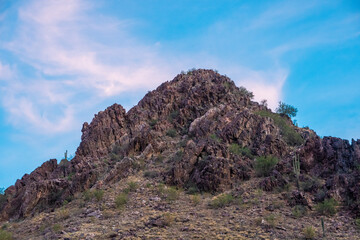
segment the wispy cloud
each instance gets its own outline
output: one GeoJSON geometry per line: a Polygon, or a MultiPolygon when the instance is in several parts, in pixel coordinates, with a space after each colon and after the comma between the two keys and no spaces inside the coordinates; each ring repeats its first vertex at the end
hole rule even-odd
{"type": "Polygon", "coordinates": [[[14,78],[14,72],[9,65],[4,64],[0,62],[0,80],[4,80],[11,79],[13,76],[14,78]]]}
{"type": "Polygon", "coordinates": [[[281,68],[277,68],[272,70],[266,71],[257,71],[247,68],[242,67],[238,68],[230,68],[226,70],[238,86],[243,86],[245,87],[254,93],[254,100],[259,102],[264,99],[267,100],[269,107],[274,110],[277,106],[279,101],[282,100],[282,90],[288,76],[288,70],[281,68]]]}
{"type": "MultiPolygon", "coordinates": [[[[168,79],[171,71],[169,65],[161,61],[157,54],[155,46],[148,47],[141,44],[126,32],[127,26],[133,23],[129,20],[122,21],[101,16],[95,19],[91,12],[93,6],[86,1],[78,0],[70,1],[65,4],[59,1],[49,0],[33,1],[18,10],[19,22],[11,42],[2,42],[3,47],[14,54],[24,62],[36,70],[36,76],[31,78],[24,75],[16,78],[12,77],[3,88],[3,104],[10,114],[9,120],[14,124],[22,124],[19,122],[27,121],[30,129],[45,130],[40,132],[53,133],[72,130],[72,125],[79,124],[74,121],[76,113],[75,109],[80,110],[79,106],[81,101],[94,101],[86,105],[93,105],[105,98],[127,90],[146,89],[151,88],[168,79]],[[85,90],[93,97],[86,99],[77,99],[76,94],[85,90]]],[[[0,65],[0,75],[9,79],[11,74],[9,65],[0,65]]]]}
{"type": "Polygon", "coordinates": [[[324,2],[318,1],[281,1],[275,2],[274,0],[268,7],[268,8],[263,11],[257,16],[250,21],[247,28],[253,30],[261,28],[266,28],[270,27],[274,25],[285,25],[292,21],[296,20],[300,18],[303,18],[313,13],[313,11],[320,6],[324,7],[324,2]]]}

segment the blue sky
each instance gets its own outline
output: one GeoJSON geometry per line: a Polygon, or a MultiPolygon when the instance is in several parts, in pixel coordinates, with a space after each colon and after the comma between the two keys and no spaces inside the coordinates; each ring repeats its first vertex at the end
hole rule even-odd
{"type": "Polygon", "coordinates": [[[104,0],[96,1],[74,0],[65,1],[47,0],[0,0],[0,151],[2,155],[0,162],[0,186],[8,187],[25,173],[29,173],[43,162],[51,158],[61,158],[66,149],[73,155],[80,141],[82,123],[91,121],[95,113],[116,102],[128,109],[135,105],[145,93],[184,70],[192,68],[212,68],[232,78],[238,86],[244,86],[253,91],[257,100],[267,99],[273,110],[280,99],[299,108],[297,119],[300,126],[309,126],[321,136],[334,136],[348,139],[360,137],[360,1],[217,1],[211,0],[187,1],[168,1],[104,0]]]}

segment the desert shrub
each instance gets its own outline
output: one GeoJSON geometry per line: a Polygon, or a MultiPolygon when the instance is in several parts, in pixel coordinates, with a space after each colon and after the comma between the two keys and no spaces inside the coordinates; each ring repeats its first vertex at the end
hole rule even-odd
{"type": "Polygon", "coordinates": [[[1,229],[0,232],[0,240],[11,240],[13,239],[12,234],[13,233],[8,232],[5,230],[1,229]]]}
{"type": "Polygon", "coordinates": [[[165,184],[161,183],[160,182],[157,186],[157,191],[159,195],[161,195],[165,193],[165,184]]]}
{"type": "Polygon", "coordinates": [[[215,141],[219,143],[222,141],[221,138],[219,138],[216,134],[212,133],[214,134],[210,134],[210,138],[215,141]]]}
{"type": "Polygon", "coordinates": [[[98,202],[102,200],[104,195],[104,191],[102,190],[95,190],[93,193],[93,194],[95,198],[98,202]]]}
{"type": "Polygon", "coordinates": [[[164,160],[164,156],[160,155],[155,158],[155,163],[158,164],[162,164],[164,160]]]}
{"type": "Polygon", "coordinates": [[[67,178],[70,182],[73,178],[75,174],[76,173],[70,173],[67,177],[67,178]]]}
{"type": "Polygon", "coordinates": [[[360,218],[356,218],[358,219],[355,219],[355,224],[358,229],[360,229],[360,218]]]}
{"type": "Polygon", "coordinates": [[[191,186],[187,189],[186,193],[191,195],[194,194],[201,192],[200,191],[196,185],[195,186],[191,186]]]}
{"type": "Polygon", "coordinates": [[[57,218],[60,220],[64,220],[69,218],[70,217],[70,213],[68,209],[62,208],[57,212],[57,218]]]}
{"type": "Polygon", "coordinates": [[[287,115],[287,116],[291,118],[291,117],[295,117],[296,116],[298,111],[297,108],[293,107],[292,105],[286,104],[280,101],[277,110],[276,108],[276,113],[281,114],[287,115]]]}
{"type": "Polygon", "coordinates": [[[172,202],[177,200],[179,196],[179,194],[178,190],[174,187],[170,187],[165,190],[166,199],[168,202],[172,202]]]}
{"type": "Polygon", "coordinates": [[[106,219],[112,218],[114,216],[114,212],[110,210],[106,210],[102,211],[102,216],[106,219]]]}
{"type": "Polygon", "coordinates": [[[278,162],[279,161],[276,157],[272,156],[259,156],[261,157],[257,157],[255,161],[255,170],[258,176],[269,176],[271,172],[275,166],[278,162]]]}
{"type": "Polygon", "coordinates": [[[321,183],[319,179],[316,178],[312,178],[307,180],[306,181],[301,183],[301,185],[302,189],[306,192],[311,192],[321,187],[321,183]]]}
{"type": "Polygon", "coordinates": [[[170,213],[164,213],[163,216],[163,222],[165,226],[169,226],[173,224],[172,223],[174,222],[174,216],[170,213]]]}
{"type": "Polygon", "coordinates": [[[173,138],[176,137],[177,133],[175,129],[169,129],[166,133],[166,135],[173,138]]]}
{"type": "Polygon", "coordinates": [[[279,186],[275,187],[274,192],[280,193],[285,192],[289,192],[291,190],[292,186],[290,183],[288,183],[282,186],[279,186]]]}
{"type": "Polygon", "coordinates": [[[254,223],[257,227],[258,226],[262,225],[263,221],[264,220],[260,217],[259,217],[255,219],[254,218],[254,223]]]}
{"type": "Polygon", "coordinates": [[[133,192],[137,190],[138,186],[139,185],[135,182],[131,181],[129,182],[128,183],[128,188],[130,192],[133,192]]]}
{"type": "Polygon", "coordinates": [[[268,103],[266,99],[264,99],[260,101],[260,105],[264,107],[268,107],[268,103]]]}
{"type": "Polygon", "coordinates": [[[195,204],[195,206],[199,204],[201,199],[200,200],[200,196],[197,194],[195,194],[191,196],[191,200],[193,204],[194,206],[195,204]]]}
{"type": "Polygon", "coordinates": [[[93,196],[93,193],[89,190],[87,190],[83,192],[83,197],[85,201],[89,201],[92,200],[93,196]]]}
{"type": "Polygon", "coordinates": [[[179,116],[179,112],[175,110],[171,112],[168,118],[170,120],[168,121],[173,121],[179,116]]]}
{"type": "Polygon", "coordinates": [[[287,120],[287,119],[280,115],[269,111],[259,111],[255,113],[263,117],[269,117],[273,119],[276,126],[279,127],[281,133],[287,143],[292,146],[296,146],[301,145],[304,141],[299,133],[295,131],[294,127],[291,126],[287,120]]]}
{"type": "Polygon", "coordinates": [[[316,206],[316,209],[319,214],[324,215],[334,215],[336,212],[337,201],[332,198],[330,199],[325,199],[322,203],[318,203],[316,206]]]}
{"type": "Polygon", "coordinates": [[[115,202],[116,208],[121,209],[127,204],[128,200],[128,194],[124,193],[121,193],[116,197],[115,202]]]}
{"type": "Polygon", "coordinates": [[[54,224],[52,228],[55,233],[59,233],[63,230],[63,226],[59,224],[54,224]]]}
{"type": "Polygon", "coordinates": [[[155,171],[145,171],[144,173],[144,177],[149,178],[155,178],[159,176],[159,172],[155,171]]]}
{"type": "Polygon", "coordinates": [[[318,202],[324,201],[326,197],[326,193],[323,189],[319,189],[316,193],[315,196],[315,200],[318,202]]]}
{"type": "Polygon", "coordinates": [[[267,216],[266,215],[265,219],[268,225],[269,226],[274,228],[275,226],[276,228],[277,223],[277,219],[275,215],[273,214],[271,214],[267,216]]]}
{"type": "Polygon", "coordinates": [[[247,157],[251,159],[253,158],[253,156],[250,149],[246,147],[242,147],[239,145],[235,143],[234,143],[229,146],[229,151],[234,154],[236,155],[240,155],[240,154],[247,157]]]}
{"type": "Polygon", "coordinates": [[[240,94],[245,96],[251,99],[255,98],[254,97],[254,94],[250,91],[246,89],[247,88],[241,86],[240,88],[239,86],[239,90],[240,94]]]}
{"type": "Polygon", "coordinates": [[[234,198],[231,194],[222,194],[212,199],[209,205],[213,208],[222,208],[226,206],[227,206],[233,202],[234,198]]]}
{"type": "Polygon", "coordinates": [[[152,128],[157,124],[158,120],[156,119],[151,119],[149,122],[150,127],[152,128]]]}
{"type": "Polygon", "coordinates": [[[68,200],[64,200],[62,204],[62,206],[66,206],[69,202],[68,200]]]}
{"type": "Polygon", "coordinates": [[[296,218],[300,218],[304,216],[305,214],[306,216],[307,211],[306,207],[305,207],[301,205],[297,205],[293,208],[292,213],[292,215],[296,218]]]}
{"type": "Polygon", "coordinates": [[[176,152],[171,159],[172,162],[177,162],[181,161],[184,154],[185,153],[181,150],[180,150],[176,152]]]}
{"type": "Polygon", "coordinates": [[[303,229],[304,238],[307,239],[312,240],[310,239],[315,239],[316,235],[315,229],[312,226],[308,226],[303,229]]]}
{"type": "Polygon", "coordinates": [[[186,73],[188,75],[193,75],[196,70],[195,68],[193,68],[189,69],[186,73]]]}

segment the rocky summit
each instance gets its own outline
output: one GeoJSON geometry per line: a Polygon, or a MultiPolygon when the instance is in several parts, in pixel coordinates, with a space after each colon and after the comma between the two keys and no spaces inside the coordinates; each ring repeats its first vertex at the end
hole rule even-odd
{"type": "Polygon", "coordinates": [[[5,190],[0,202],[0,216],[2,227],[0,239],[237,239],[360,239],[360,140],[352,141],[331,137],[320,138],[313,130],[297,127],[287,115],[274,113],[263,104],[252,101],[252,93],[241,87],[237,88],[232,80],[212,70],[198,69],[179,74],[171,81],[163,83],[155,90],[150,92],[134,107],[127,112],[121,105],[115,104],[96,114],[91,122],[83,124],[81,142],[73,159],[49,160],[5,190]]]}

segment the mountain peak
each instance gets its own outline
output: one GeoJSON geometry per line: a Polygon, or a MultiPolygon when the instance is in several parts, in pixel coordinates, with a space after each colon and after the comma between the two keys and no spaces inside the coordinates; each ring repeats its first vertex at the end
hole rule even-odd
{"type": "MultiPolygon", "coordinates": [[[[360,177],[356,167],[360,162],[360,142],[353,141],[351,146],[348,141],[329,137],[321,139],[311,129],[295,127],[290,119],[272,112],[264,106],[252,101],[252,94],[245,89],[236,87],[232,80],[212,70],[198,69],[177,75],[173,80],[162,84],[156,89],[146,94],[140,102],[127,112],[121,105],[115,104],[96,114],[90,124],[83,123],[81,142],[74,158],[70,161],[63,159],[58,165],[55,159],[48,161],[29,175],[26,175],[5,191],[6,202],[0,207],[2,219],[26,218],[41,212],[53,210],[75,198],[80,193],[91,189],[104,191],[115,186],[125,179],[141,175],[145,169],[154,173],[154,179],[179,188],[212,193],[232,192],[237,194],[241,192],[238,187],[249,181],[256,183],[256,187],[269,191],[292,184],[294,179],[293,166],[294,157],[298,156],[303,180],[314,175],[326,182],[315,190],[323,189],[325,195],[343,201],[350,196],[355,201],[349,208],[359,210],[360,191],[355,183],[360,177]],[[256,165],[260,161],[269,161],[273,165],[264,165],[265,170],[256,165]],[[342,182],[340,176],[348,180],[342,182]]],[[[289,200],[289,204],[297,204],[307,198],[302,193],[296,192],[289,200]]]]}

